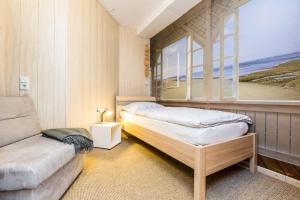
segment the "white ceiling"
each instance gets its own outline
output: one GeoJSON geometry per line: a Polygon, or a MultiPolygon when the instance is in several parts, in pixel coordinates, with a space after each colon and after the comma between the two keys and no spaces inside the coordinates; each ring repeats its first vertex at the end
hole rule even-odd
{"type": "Polygon", "coordinates": [[[151,38],[160,31],[173,22],[197,4],[203,0],[99,0],[102,4],[111,14],[118,22],[121,25],[130,27],[136,30],[139,35],[145,38],[151,38]]]}

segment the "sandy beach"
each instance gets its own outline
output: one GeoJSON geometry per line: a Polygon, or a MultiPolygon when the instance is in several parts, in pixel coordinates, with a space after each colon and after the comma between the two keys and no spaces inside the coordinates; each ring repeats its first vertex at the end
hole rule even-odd
{"type": "Polygon", "coordinates": [[[239,99],[244,100],[300,100],[300,90],[296,89],[287,89],[282,87],[265,85],[254,83],[240,82],[239,85],[239,99]]]}
{"type": "MultiPolygon", "coordinates": [[[[249,82],[239,82],[239,98],[237,99],[244,100],[289,100],[291,101],[296,100],[300,100],[300,90],[296,88],[294,89],[287,89],[283,87],[277,86],[273,86],[260,84],[249,82]]],[[[185,82],[180,82],[180,88],[171,88],[166,90],[162,93],[164,99],[185,99],[185,92],[186,86],[185,82]]],[[[194,80],[194,86],[192,91],[194,96],[199,96],[203,91],[203,81],[199,82],[194,80]]],[[[212,90],[218,92],[218,84],[214,84],[214,89],[212,90]]]]}

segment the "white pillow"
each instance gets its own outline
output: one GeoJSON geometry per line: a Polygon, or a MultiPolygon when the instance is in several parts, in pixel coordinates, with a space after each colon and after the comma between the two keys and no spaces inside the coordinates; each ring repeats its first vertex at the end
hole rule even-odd
{"type": "Polygon", "coordinates": [[[122,110],[132,113],[136,113],[137,110],[144,110],[148,109],[161,108],[165,106],[156,103],[150,102],[133,102],[135,103],[131,103],[123,107],[122,110]]]}

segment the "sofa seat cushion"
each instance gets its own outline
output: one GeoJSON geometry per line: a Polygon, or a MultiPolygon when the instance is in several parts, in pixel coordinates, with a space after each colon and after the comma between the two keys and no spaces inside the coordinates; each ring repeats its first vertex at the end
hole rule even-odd
{"type": "Polygon", "coordinates": [[[72,159],[75,155],[74,145],[65,144],[55,140],[43,137],[40,135],[35,136],[31,137],[9,145],[0,148],[0,191],[4,191],[28,189],[33,189],[38,187],[41,183],[52,175],[72,159]]]}

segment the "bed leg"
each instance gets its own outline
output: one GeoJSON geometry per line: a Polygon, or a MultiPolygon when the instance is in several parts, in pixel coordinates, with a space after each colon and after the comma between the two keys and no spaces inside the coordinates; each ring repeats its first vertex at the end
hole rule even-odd
{"type": "Polygon", "coordinates": [[[198,148],[195,154],[194,174],[194,200],[205,200],[206,192],[206,175],[205,156],[205,149],[203,148],[198,148]]]}
{"type": "Polygon", "coordinates": [[[256,134],[253,134],[253,155],[250,159],[249,164],[250,172],[252,173],[256,173],[257,169],[257,158],[256,143],[256,134]]]}

